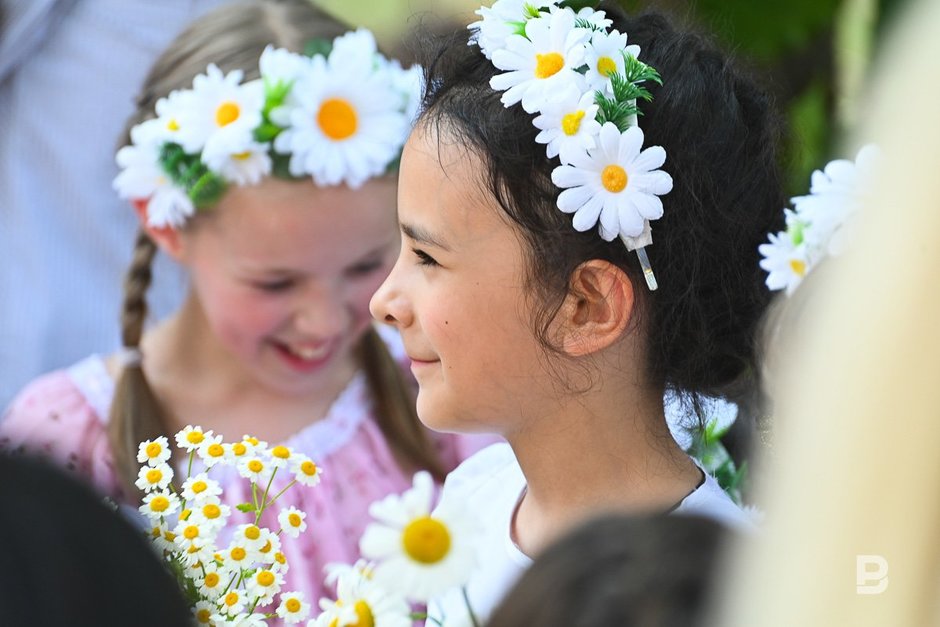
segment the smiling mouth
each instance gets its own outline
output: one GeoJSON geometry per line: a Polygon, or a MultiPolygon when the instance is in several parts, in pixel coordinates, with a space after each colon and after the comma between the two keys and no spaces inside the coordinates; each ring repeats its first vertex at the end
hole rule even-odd
{"type": "Polygon", "coordinates": [[[305,361],[311,361],[323,358],[331,351],[332,342],[326,342],[314,347],[298,347],[285,344],[283,345],[287,352],[305,361]]]}

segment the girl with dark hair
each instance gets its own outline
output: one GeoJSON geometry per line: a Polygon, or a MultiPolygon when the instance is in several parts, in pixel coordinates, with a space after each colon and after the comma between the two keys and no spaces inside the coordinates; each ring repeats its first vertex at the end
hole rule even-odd
{"type": "Polygon", "coordinates": [[[676,29],[659,14],[627,18],[615,6],[577,12],[556,2],[522,3],[499,0],[474,27],[474,34],[449,37],[428,56],[424,106],[401,160],[398,213],[404,243],[396,265],[372,301],[373,316],[399,328],[419,385],[418,416],[437,431],[500,433],[507,441],[479,453],[450,475],[444,489],[480,511],[484,527],[481,563],[466,587],[431,604],[432,618],[459,619],[467,597],[472,608],[484,617],[542,548],[578,522],[604,511],[695,513],[743,528],[751,521],[671,438],[664,418],[663,395],[668,390],[693,400],[738,386],[756,372],[756,329],[769,300],[759,268],[757,247],[778,220],[782,198],[775,161],[776,123],[768,97],[703,37],[676,29]]]}

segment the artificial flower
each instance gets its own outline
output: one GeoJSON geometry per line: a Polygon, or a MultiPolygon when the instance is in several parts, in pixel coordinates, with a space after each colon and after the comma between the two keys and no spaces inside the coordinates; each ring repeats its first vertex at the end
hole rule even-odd
{"type": "Polygon", "coordinates": [[[594,102],[594,93],[582,93],[575,89],[571,89],[558,99],[545,105],[540,115],[534,119],[533,124],[542,131],[535,137],[538,143],[547,144],[546,149],[547,156],[551,158],[559,156],[563,163],[569,163],[574,156],[595,147],[601,126],[596,120],[598,107],[594,102]]]}
{"type": "Polygon", "coordinates": [[[575,13],[569,9],[558,9],[554,13],[531,19],[526,23],[525,36],[518,34],[511,35],[507,38],[505,48],[494,51],[492,59],[494,65],[505,72],[492,77],[489,84],[493,89],[504,92],[500,101],[507,107],[520,102],[525,110],[530,113],[538,112],[552,99],[572,86],[580,91],[584,91],[584,77],[578,70],[585,60],[586,45],[592,31],[575,26],[575,13]]]}
{"type": "Polygon", "coordinates": [[[472,23],[467,27],[473,32],[469,43],[478,45],[486,58],[491,59],[494,52],[505,47],[506,42],[510,35],[517,33],[527,20],[537,16],[532,13],[539,13],[541,9],[556,6],[558,1],[520,0],[497,0],[489,7],[482,7],[475,12],[482,19],[472,23]]]}
{"type": "Polygon", "coordinates": [[[790,233],[784,232],[769,235],[769,243],[761,244],[758,248],[760,253],[763,257],[759,263],[760,267],[769,273],[766,282],[769,289],[774,290],[786,289],[787,295],[791,295],[806,275],[809,268],[806,246],[802,243],[798,245],[794,243],[793,238],[790,233]]]}
{"type": "Polygon", "coordinates": [[[159,163],[159,155],[160,147],[154,144],[125,146],[117,152],[116,161],[121,170],[113,182],[113,187],[123,199],[147,201],[147,220],[149,225],[158,228],[170,227],[176,229],[195,213],[195,207],[185,191],[175,186],[159,163]]]}
{"type": "Polygon", "coordinates": [[[262,123],[262,109],[264,105],[263,85],[261,81],[241,82],[243,75],[242,70],[234,70],[225,75],[215,64],[209,64],[206,73],[195,76],[187,105],[179,110],[179,125],[178,142],[187,153],[194,154],[202,152],[212,154],[222,150],[230,150],[236,145],[251,141],[252,131],[262,123]]]}
{"type": "Polygon", "coordinates": [[[668,193],[672,188],[672,179],[668,174],[658,169],[665,161],[665,152],[660,146],[653,146],[641,151],[644,139],[643,131],[634,125],[621,133],[613,123],[607,122],[602,126],[596,147],[572,158],[570,165],[561,165],[552,171],[552,181],[563,190],[557,200],[557,207],[564,212],[574,214],[573,225],[577,231],[586,231],[597,225],[602,238],[610,242],[619,235],[623,237],[639,237],[650,221],[660,218],[664,208],[658,196],[668,193]]]}
{"type": "Polygon", "coordinates": [[[590,89],[611,92],[610,85],[610,76],[615,73],[623,75],[625,67],[624,53],[637,58],[640,53],[640,47],[635,45],[627,45],[627,35],[614,30],[607,32],[599,30],[592,34],[590,44],[587,48],[585,58],[587,69],[585,75],[586,80],[590,89]]]}

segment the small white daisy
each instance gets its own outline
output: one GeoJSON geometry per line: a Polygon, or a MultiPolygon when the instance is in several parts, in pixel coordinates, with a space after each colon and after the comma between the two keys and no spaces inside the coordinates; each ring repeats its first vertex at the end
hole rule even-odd
{"type": "Polygon", "coordinates": [[[285,534],[293,538],[297,538],[307,527],[305,520],[306,513],[292,506],[281,510],[278,516],[278,520],[282,530],[285,534]]]}
{"type": "Polygon", "coordinates": [[[180,503],[178,498],[175,494],[165,491],[160,491],[156,492],[152,492],[144,496],[143,503],[139,508],[140,512],[152,520],[167,517],[173,514],[179,509],[180,503]]]}
{"type": "Polygon", "coordinates": [[[213,625],[215,624],[212,618],[216,608],[210,601],[201,600],[196,602],[192,609],[193,616],[196,624],[199,625],[213,625]]]}
{"type": "Polygon", "coordinates": [[[136,487],[145,492],[150,492],[154,490],[165,490],[169,485],[173,477],[173,471],[169,465],[164,462],[154,466],[147,465],[142,467],[135,482],[136,487]]]}
{"type": "Polygon", "coordinates": [[[266,601],[272,600],[280,590],[284,580],[283,574],[270,569],[258,569],[247,582],[248,589],[251,595],[262,599],[266,601]]]}
{"type": "Polygon", "coordinates": [[[658,169],[665,161],[665,151],[660,146],[652,146],[640,152],[644,139],[643,131],[634,125],[621,133],[615,124],[608,122],[601,127],[597,147],[573,158],[570,165],[561,165],[552,171],[552,181],[563,190],[556,201],[560,211],[574,214],[573,225],[577,231],[586,231],[597,225],[602,238],[610,242],[619,235],[623,237],[637,237],[642,234],[650,221],[660,218],[664,209],[658,196],[668,193],[673,188],[670,175],[658,169]]]}
{"type": "Polygon", "coordinates": [[[211,151],[208,146],[203,152],[201,159],[209,169],[218,174],[225,180],[241,186],[258,184],[264,176],[270,175],[272,168],[272,161],[269,154],[269,144],[256,142],[250,133],[244,136],[224,139],[216,143],[211,151]]]}
{"type": "Polygon", "coordinates": [[[241,524],[235,530],[232,537],[232,542],[246,547],[255,553],[263,546],[266,541],[261,528],[254,524],[241,524]]]}
{"type": "Polygon", "coordinates": [[[624,52],[634,57],[638,57],[640,50],[639,46],[633,45],[627,46],[627,35],[619,33],[616,29],[609,32],[595,31],[586,52],[586,60],[587,70],[585,76],[590,89],[611,92],[609,76],[616,73],[623,75],[625,70],[624,52]]]}
{"type": "Polygon", "coordinates": [[[174,436],[178,448],[191,452],[196,451],[206,437],[212,435],[212,431],[204,432],[200,426],[188,425],[174,436]]]}
{"type": "Polygon", "coordinates": [[[146,440],[139,445],[137,459],[139,463],[147,463],[152,466],[156,466],[168,461],[171,454],[168,441],[165,436],[160,436],[152,440],[146,440]]]}
{"type": "Polygon", "coordinates": [[[570,163],[573,157],[595,147],[601,126],[596,119],[598,105],[594,104],[594,93],[590,92],[583,94],[576,90],[570,90],[558,100],[546,104],[540,115],[533,120],[533,124],[542,131],[535,137],[538,143],[547,144],[546,151],[549,158],[559,156],[562,163],[570,163]]]}
{"type": "Polygon", "coordinates": [[[291,464],[293,452],[291,448],[281,445],[277,445],[270,449],[270,465],[274,468],[281,469],[289,467],[291,464]]]}
{"type": "Polygon", "coordinates": [[[612,20],[606,17],[605,11],[599,11],[589,7],[584,7],[578,11],[577,16],[580,19],[589,22],[596,30],[608,29],[612,24],[612,20]]]}
{"type": "Polygon", "coordinates": [[[207,468],[211,468],[226,459],[226,446],[222,443],[223,437],[220,435],[206,434],[199,446],[196,450],[197,454],[202,460],[207,468]]]}
{"type": "Polygon", "coordinates": [[[458,503],[443,501],[432,514],[431,509],[435,486],[429,473],[422,471],[414,476],[413,487],[401,495],[390,495],[370,506],[369,513],[376,520],[367,527],[360,541],[360,549],[364,558],[375,561],[374,580],[390,591],[401,593],[416,601],[425,601],[465,582],[475,562],[475,518],[458,503]]]}
{"type": "Polygon", "coordinates": [[[185,191],[175,186],[159,163],[159,145],[126,145],[117,152],[116,161],[121,170],[113,182],[113,187],[121,198],[131,200],[147,200],[147,216],[148,224],[156,228],[179,228],[195,213],[195,207],[185,191]]]}
{"type": "Polygon", "coordinates": [[[272,45],[268,45],[263,52],[259,60],[259,70],[266,84],[273,87],[279,83],[286,84],[293,83],[309,66],[310,61],[308,57],[295,53],[283,48],[276,48],[272,45]]]}
{"type": "Polygon", "coordinates": [[[807,257],[805,243],[795,244],[792,235],[784,231],[769,235],[769,243],[761,244],[758,249],[763,258],[759,263],[761,268],[769,273],[765,283],[770,290],[780,290],[785,289],[788,295],[792,294],[804,278],[811,266],[807,257]]]}
{"type": "Polygon", "coordinates": [[[212,561],[202,566],[201,571],[205,574],[202,574],[195,580],[199,593],[207,598],[212,602],[219,598],[229,585],[233,578],[233,574],[227,568],[219,566],[212,561]]]}
{"type": "Polygon", "coordinates": [[[168,525],[165,521],[158,521],[153,523],[149,536],[153,545],[160,551],[174,551],[176,548],[175,541],[175,535],[169,530],[168,525]]]}
{"type": "Polygon", "coordinates": [[[238,463],[238,471],[241,476],[257,484],[261,484],[267,481],[273,468],[267,463],[259,457],[253,456],[240,459],[238,463]]]}
{"type": "Polygon", "coordinates": [[[192,522],[200,524],[216,530],[224,526],[226,521],[231,513],[231,509],[228,505],[224,504],[216,497],[206,497],[199,502],[193,505],[193,513],[191,517],[192,522]]]}
{"type": "Polygon", "coordinates": [[[243,590],[237,588],[233,588],[219,598],[216,603],[219,608],[225,613],[234,616],[240,613],[245,607],[248,600],[247,596],[243,590]]]}
{"type": "Polygon", "coordinates": [[[308,617],[311,607],[306,601],[302,592],[286,592],[280,595],[280,602],[275,613],[288,624],[293,624],[300,623],[308,617]]]}
{"type": "Polygon", "coordinates": [[[186,479],[182,485],[181,492],[183,499],[190,501],[197,501],[221,495],[222,491],[221,485],[217,481],[210,479],[204,471],[186,479]]]}
{"type": "Polygon", "coordinates": [[[213,153],[219,150],[216,143],[231,146],[233,137],[244,137],[262,123],[262,109],[264,105],[263,83],[259,80],[242,83],[243,71],[237,70],[224,74],[215,64],[209,64],[206,73],[195,76],[188,105],[179,112],[179,142],[187,153],[194,154],[204,151],[213,153]]]}
{"type": "Polygon", "coordinates": [[[410,627],[412,623],[410,616],[410,608],[404,596],[389,591],[377,585],[352,568],[338,574],[337,591],[337,601],[321,599],[319,603],[322,612],[315,621],[307,624],[317,627],[368,625],[379,625],[383,627],[410,627]]]}
{"type": "MultiPolygon", "coordinates": [[[[263,544],[257,551],[257,560],[268,565],[273,565],[277,563],[276,554],[281,551],[281,543],[277,535],[265,528],[261,528],[263,544]]],[[[272,567],[271,570],[276,570],[281,571],[280,567],[272,567]]]]}
{"type": "Polygon", "coordinates": [[[482,7],[475,12],[481,19],[468,25],[472,33],[469,43],[478,45],[486,58],[491,59],[494,52],[505,47],[506,41],[509,36],[520,31],[521,25],[534,16],[527,7],[540,11],[541,9],[556,6],[558,1],[520,0],[497,0],[489,7],[482,7]]]}
{"type": "Polygon", "coordinates": [[[584,91],[584,77],[577,70],[585,61],[586,44],[592,31],[575,26],[575,13],[569,9],[559,9],[550,15],[532,19],[526,22],[525,35],[512,35],[506,40],[506,48],[494,51],[492,59],[494,66],[506,72],[495,76],[490,80],[490,86],[496,90],[504,92],[500,100],[507,108],[521,101],[523,108],[530,113],[539,112],[551,100],[570,86],[574,86],[579,91],[584,91]]]}
{"type": "Polygon", "coordinates": [[[254,562],[255,552],[243,542],[233,542],[222,553],[223,561],[234,569],[238,570],[247,568],[254,562]]]}
{"type": "Polygon", "coordinates": [[[310,487],[317,485],[320,481],[322,470],[318,465],[309,458],[299,454],[294,457],[293,472],[298,483],[310,487]]]}

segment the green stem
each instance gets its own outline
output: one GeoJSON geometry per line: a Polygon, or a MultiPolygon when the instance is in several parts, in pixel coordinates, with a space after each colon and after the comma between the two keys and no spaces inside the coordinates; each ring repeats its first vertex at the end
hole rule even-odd
{"type": "Polygon", "coordinates": [[[261,507],[257,509],[255,523],[256,526],[260,521],[261,516],[265,508],[265,502],[267,498],[268,493],[273,482],[275,476],[277,472],[278,468],[274,468],[269,479],[269,481],[265,489],[261,499],[261,507]]]}
{"type": "Polygon", "coordinates": [[[468,595],[466,586],[462,586],[461,589],[462,595],[466,605],[473,627],[480,627],[480,624],[474,612],[470,603],[468,595]]]}
{"type": "Polygon", "coordinates": [[[280,491],[268,502],[263,506],[266,508],[273,504],[278,498],[282,495],[292,486],[298,481],[294,478],[289,484],[280,491]]]}

